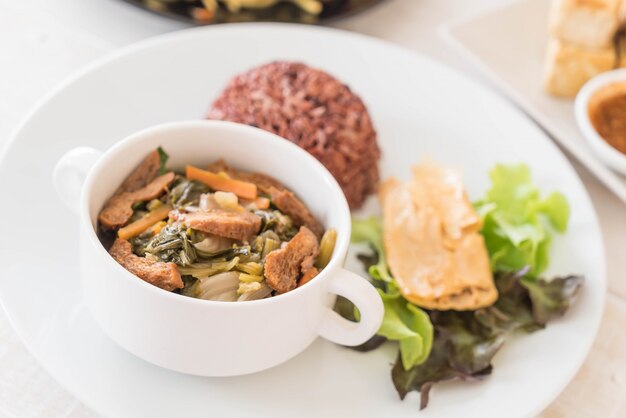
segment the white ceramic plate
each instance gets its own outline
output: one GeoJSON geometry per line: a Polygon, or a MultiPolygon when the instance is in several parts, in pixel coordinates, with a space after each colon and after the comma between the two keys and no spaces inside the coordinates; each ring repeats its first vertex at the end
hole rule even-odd
{"type": "MultiPolygon", "coordinates": [[[[497,96],[463,76],[435,62],[374,39],[322,28],[270,25],[232,25],[183,31],[150,40],[123,50],[84,69],[45,98],[18,129],[0,165],[0,188],[4,196],[0,211],[2,225],[0,294],[5,310],[27,346],[49,372],[88,406],[109,417],[256,417],[383,416],[406,417],[507,417],[535,415],[553,400],[575,374],[590,347],[602,314],[605,290],[604,254],[597,220],[590,200],[575,172],[553,143],[525,116],[497,96]],[[407,176],[411,164],[426,156],[463,168],[470,194],[476,198],[488,187],[487,172],[496,162],[528,162],[538,183],[548,190],[559,189],[569,197],[573,212],[569,234],[555,239],[550,273],[583,273],[588,279],[579,301],[563,320],[557,321],[546,330],[511,340],[496,357],[494,374],[484,382],[442,384],[433,389],[430,407],[419,413],[417,392],[401,403],[391,383],[390,372],[396,349],[392,346],[364,355],[320,340],[294,360],[266,372],[239,378],[197,378],[163,370],[137,359],[116,346],[95,325],[81,302],[77,273],[77,219],[58,201],[52,189],[51,172],[56,160],[68,149],[84,144],[103,149],[133,131],[161,122],[202,117],[213,99],[231,76],[252,66],[278,58],[301,60],[325,69],[347,82],[367,103],[379,133],[383,153],[382,174],[407,176]]],[[[246,150],[257,153],[263,159],[263,150],[246,150]]]]}
{"type": "Polygon", "coordinates": [[[573,100],[552,97],[543,90],[544,54],[548,39],[548,12],[550,0],[520,0],[482,15],[447,25],[443,27],[444,38],[461,54],[473,63],[492,82],[551,134],[561,146],[570,152],[600,180],[622,200],[626,203],[626,178],[608,168],[596,155],[579,130],[575,121],[573,100]]]}

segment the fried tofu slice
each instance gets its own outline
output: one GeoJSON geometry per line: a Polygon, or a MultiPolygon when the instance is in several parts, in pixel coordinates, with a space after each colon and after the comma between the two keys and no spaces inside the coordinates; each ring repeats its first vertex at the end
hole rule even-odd
{"type": "Polygon", "coordinates": [[[182,279],[177,267],[175,263],[168,263],[150,260],[146,258],[135,255],[132,250],[132,245],[126,240],[118,238],[109,250],[110,255],[121,265],[127,270],[141,279],[147,282],[165,290],[170,291],[184,287],[182,279]]]}
{"type": "Polygon", "coordinates": [[[383,242],[390,270],[405,298],[419,306],[429,309],[444,310],[473,310],[493,304],[497,298],[497,292],[492,275],[486,246],[479,232],[482,222],[466,196],[460,177],[454,170],[429,162],[425,162],[413,168],[413,177],[408,183],[392,178],[382,184],[379,195],[383,212],[383,242]]]}
{"type": "Polygon", "coordinates": [[[125,191],[115,195],[107,201],[98,218],[100,223],[105,227],[112,229],[122,227],[129,221],[133,214],[132,206],[136,203],[152,200],[164,194],[175,178],[175,173],[170,172],[153,179],[151,182],[137,190],[131,191],[125,191]]]}
{"type": "Polygon", "coordinates": [[[241,212],[214,209],[207,211],[200,211],[188,213],[182,213],[178,211],[173,211],[169,214],[171,219],[182,222],[189,228],[227,238],[243,241],[248,241],[260,230],[262,221],[258,215],[245,211],[241,212]]]}
{"type": "Polygon", "coordinates": [[[303,280],[303,284],[312,279],[315,260],[319,254],[319,243],[315,234],[304,225],[295,236],[282,248],[271,252],[266,256],[264,270],[264,274],[267,284],[278,293],[285,293],[294,289],[298,284],[299,279],[303,280]]]}
{"type": "Polygon", "coordinates": [[[588,48],[579,46],[559,40],[553,39],[548,46],[546,60],[545,89],[550,93],[557,96],[570,98],[575,96],[580,89],[588,80],[597,75],[615,68],[617,64],[617,55],[613,45],[603,48],[588,48]]]}
{"type": "Polygon", "coordinates": [[[236,170],[228,166],[224,160],[218,160],[208,166],[208,171],[216,173],[223,172],[235,179],[249,182],[255,184],[260,192],[270,195],[272,203],[281,211],[290,217],[297,226],[305,226],[311,230],[320,239],[324,231],[322,224],[315,218],[304,204],[297,196],[288,190],[279,182],[275,179],[267,175],[253,172],[244,172],[236,170]]]}
{"type": "Polygon", "coordinates": [[[301,200],[288,190],[284,189],[281,190],[270,186],[269,193],[271,197],[271,202],[282,212],[289,216],[297,226],[305,226],[315,234],[319,239],[324,232],[324,228],[321,223],[317,220],[301,200]]]}
{"type": "Polygon", "coordinates": [[[552,36],[562,41],[590,48],[603,48],[611,46],[620,24],[621,0],[553,0],[550,18],[550,31],[552,36]]]}
{"type": "Polygon", "coordinates": [[[150,152],[125,180],[119,188],[117,194],[125,192],[133,192],[139,190],[147,185],[158,176],[161,163],[161,159],[159,151],[155,150],[150,152]]]}

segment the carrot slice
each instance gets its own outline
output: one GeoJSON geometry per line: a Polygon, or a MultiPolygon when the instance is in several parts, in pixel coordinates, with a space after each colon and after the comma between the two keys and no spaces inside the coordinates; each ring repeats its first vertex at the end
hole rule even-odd
{"type": "Polygon", "coordinates": [[[256,205],[258,209],[263,210],[268,209],[270,206],[270,201],[268,198],[264,197],[258,197],[258,198],[254,200],[254,202],[256,205]]]}
{"type": "Polygon", "coordinates": [[[315,277],[316,277],[319,272],[316,267],[313,267],[304,272],[302,276],[299,280],[296,287],[300,287],[309,282],[315,277]]]}
{"type": "Polygon", "coordinates": [[[203,183],[215,190],[222,191],[231,192],[242,198],[252,200],[257,199],[257,187],[255,184],[243,181],[231,179],[220,175],[191,166],[187,165],[186,168],[186,177],[190,180],[195,180],[203,183]]]}
{"type": "Polygon", "coordinates": [[[168,217],[169,213],[173,208],[168,205],[163,205],[152,211],[142,218],[118,230],[118,237],[127,240],[139,235],[157,223],[168,217]]]}
{"type": "Polygon", "coordinates": [[[258,210],[265,210],[269,208],[270,206],[270,199],[260,196],[253,200],[249,200],[245,199],[241,201],[241,205],[245,207],[246,206],[250,204],[254,204],[258,210]]]}

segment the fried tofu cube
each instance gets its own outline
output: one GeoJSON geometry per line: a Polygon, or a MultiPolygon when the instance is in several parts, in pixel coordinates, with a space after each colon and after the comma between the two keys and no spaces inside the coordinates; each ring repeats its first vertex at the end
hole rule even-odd
{"type": "Polygon", "coordinates": [[[609,46],[612,42],[619,28],[620,22],[620,12],[623,0],[553,0],[550,19],[550,29],[552,36],[563,41],[591,48],[601,48],[609,46]]]}
{"type": "Polygon", "coordinates": [[[548,45],[546,61],[545,89],[553,95],[565,97],[574,97],[582,86],[590,79],[596,75],[615,68],[617,61],[616,51],[613,45],[603,48],[586,48],[554,39],[548,45]]]}

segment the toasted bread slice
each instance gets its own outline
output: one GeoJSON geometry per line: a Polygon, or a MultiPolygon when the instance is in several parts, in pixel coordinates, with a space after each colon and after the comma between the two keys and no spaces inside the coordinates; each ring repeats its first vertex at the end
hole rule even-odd
{"type": "Polygon", "coordinates": [[[558,40],[552,39],[548,45],[546,61],[545,89],[553,95],[565,97],[574,97],[581,87],[591,78],[598,74],[615,68],[617,61],[617,55],[613,45],[603,48],[586,48],[558,40]]]}
{"type": "Polygon", "coordinates": [[[553,0],[550,21],[550,29],[552,36],[563,41],[591,48],[602,48],[611,45],[620,25],[620,12],[622,0],[553,0]]]}

